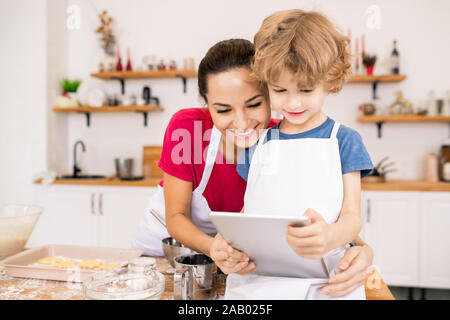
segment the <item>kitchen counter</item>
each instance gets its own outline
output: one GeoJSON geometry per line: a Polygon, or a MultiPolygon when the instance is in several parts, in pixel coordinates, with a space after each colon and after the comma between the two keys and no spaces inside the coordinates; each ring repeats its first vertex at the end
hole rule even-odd
{"type": "MultiPolygon", "coordinates": [[[[370,182],[365,182],[363,178],[361,185],[361,190],[364,191],[437,191],[450,192],[450,183],[444,182],[429,182],[421,180],[389,180],[385,182],[378,183],[370,182]]],[[[154,187],[158,185],[162,177],[152,177],[137,181],[122,181],[116,178],[94,179],[55,179],[52,184],[59,185],[92,185],[111,186],[154,187]]],[[[40,185],[43,180],[37,180],[33,182],[40,185]]]]}
{"type": "MultiPolygon", "coordinates": [[[[92,179],[57,179],[52,182],[53,185],[88,185],[111,186],[120,186],[143,187],[156,187],[159,183],[162,177],[151,177],[149,178],[145,178],[141,180],[133,181],[124,181],[117,178],[92,179]]],[[[42,184],[42,178],[34,181],[35,184],[42,184]]]]}
{"type": "MultiPolygon", "coordinates": [[[[29,279],[13,278],[7,275],[0,267],[0,300],[81,300],[85,299],[82,292],[82,283],[71,283],[67,282],[33,279],[29,279]]],[[[380,282],[377,286],[372,283],[370,283],[370,274],[366,281],[365,288],[367,300],[395,300],[389,289],[379,276],[380,282]]],[[[166,279],[165,284],[165,290],[160,299],[163,300],[173,300],[173,279],[172,268],[164,257],[155,257],[157,261],[157,269],[164,274],[166,279]]],[[[225,291],[225,279],[223,279],[216,286],[219,297],[222,297],[225,291]]],[[[378,271],[373,270],[374,274],[378,271]]]]}
{"type": "Polygon", "coordinates": [[[365,182],[363,178],[361,185],[361,189],[364,191],[439,191],[450,192],[450,183],[444,182],[431,182],[420,180],[389,180],[385,182],[378,183],[370,182],[365,182]]]}

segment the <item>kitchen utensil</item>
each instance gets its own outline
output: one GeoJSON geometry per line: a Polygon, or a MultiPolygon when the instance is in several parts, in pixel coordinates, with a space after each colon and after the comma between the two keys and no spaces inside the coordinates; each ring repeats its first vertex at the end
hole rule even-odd
{"type": "Polygon", "coordinates": [[[122,178],[127,178],[132,177],[133,161],[133,159],[129,158],[115,158],[114,160],[115,164],[116,172],[117,177],[122,178]]]}
{"type": "Polygon", "coordinates": [[[129,262],[128,267],[128,268],[130,272],[139,273],[143,273],[145,274],[150,272],[154,270],[156,270],[156,259],[151,257],[139,257],[129,262]]]}
{"type": "Polygon", "coordinates": [[[363,181],[366,182],[385,182],[386,178],[385,180],[386,173],[396,171],[396,169],[389,167],[394,166],[395,162],[390,162],[386,164],[382,165],[390,158],[386,155],[379,163],[375,165],[374,169],[371,171],[369,175],[365,177],[363,181]]]}
{"type": "Polygon", "coordinates": [[[96,259],[104,261],[106,263],[118,263],[122,266],[128,264],[128,262],[142,255],[142,251],[135,249],[124,249],[67,245],[47,245],[20,252],[1,261],[0,264],[5,268],[8,275],[14,277],[77,282],[82,282],[86,277],[98,271],[88,269],[76,270],[67,270],[44,266],[36,263],[39,259],[46,257],[64,257],[68,259],[85,260],[91,260],[96,259]]]}
{"type": "Polygon", "coordinates": [[[150,87],[147,86],[143,88],[143,92],[142,97],[145,101],[145,104],[149,105],[150,104],[151,94],[150,87]]]}
{"type": "MultiPolygon", "coordinates": [[[[185,247],[179,242],[173,238],[169,237],[162,240],[163,251],[166,258],[172,267],[175,267],[174,258],[179,255],[182,255],[194,253],[194,251],[189,248],[185,247]]],[[[158,221],[166,229],[166,224],[164,219],[153,209],[151,209],[150,212],[158,221]]]]}
{"type": "Polygon", "coordinates": [[[433,182],[437,182],[439,179],[439,160],[437,155],[432,153],[428,153],[426,156],[425,163],[425,177],[426,181],[433,182]]]}
{"type": "Polygon", "coordinates": [[[162,146],[143,146],[143,153],[142,164],[143,168],[142,171],[145,177],[150,178],[148,177],[163,178],[163,173],[162,169],[158,167],[157,163],[161,157],[162,150],[162,146]]]}
{"type": "Polygon", "coordinates": [[[155,270],[149,273],[132,272],[127,268],[122,268],[109,272],[99,272],[87,277],[83,284],[83,293],[86,298],[96,300],[158,300],[164,291],[165,285],[165,278],[161,273],[155,270]]]}
{"type": "Polygon", "coordinates": [[[439,161],[439,175],[441,180],[446,182],[450,182],[450,145],[442,145],[440,150],[439,161]]]}
{"type": "Polygon", "coordinates": [[[120,177],[119,179],[123,181],[139,181],[144,179],[144,177],[142,176],[134,176],[130,177],[120,177]]]}
{"type": "MultiPolygon", "coordinates": [[[[104,90],[100,87],[96,87],[88,90],[88,91],[86,95],[88,96],[83,100],[88,106],[99,107],[103,106],[106,102],[107,96],[104,90]]],[[[82,94],[81,92],[80,95],[82,94]]]]}
{"type": "Polygon", "coordinates": [[[166,224],[164,219],[153,209],[151,209],[150,212],[166,229],[166,224]]]}
{"type": "Polygon", "coordinates": [[[215,285],[215,279],[217,272],[217,268],[213,260],[204,254],[189,254],[175,257],[175,263],[176,271],[174,275],[174,299],[179,300],[202,300],[214,298],[216,296],[215,285]]]}
{"type": "Polygon", "coordinates": [[[25,245],[29,238],[39,218],[43,211],[43,208],[37,206],[25,205],[7,205],[0,208],[0,260],[7,257],[15,254],[23,250],[25,245]]]}
{"type": "Polygon", "coordinates": [[[162,245],[164,254],[166,258],[172,267],[176,267],[175,266],[174,258],[181,255],[185,255],[195,253],[192,249],[185,247],[179,242],[173,238],[169,237],[162,240],[162,245]]]}

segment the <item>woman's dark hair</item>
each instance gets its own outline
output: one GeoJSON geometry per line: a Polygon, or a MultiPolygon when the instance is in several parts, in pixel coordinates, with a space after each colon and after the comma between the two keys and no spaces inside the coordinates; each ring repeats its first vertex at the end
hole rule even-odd
{"type": "Polygon", "coordinates": [[[208,75],[212,74],[216,74],[227,71],[231,69],[244,67],[247,68],[251,68],[255,52],[253,43],[244,39],[232,39],[228,40],[220,41],[210,48],[203,59],[201,60],[198,71],[198,83],[199,93],[207,103],[206,95],[208,91],[207,80],[208,75]]]}

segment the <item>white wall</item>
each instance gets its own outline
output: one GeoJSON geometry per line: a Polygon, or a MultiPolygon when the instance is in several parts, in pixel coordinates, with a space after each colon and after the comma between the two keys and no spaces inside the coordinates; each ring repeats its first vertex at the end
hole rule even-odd
{"type": "MultiPolygon", "coordinates": [[[[239,37],[251,40],[265,17],[275,11],[291,8],[316,9],[326,14],[345,32],[351,27],[353,36],[366,34],[366,50],[378,54],[381,59],[374,73],[385,73],[385,60],[390,53],[393,39],[398,39],[401,58],[401,72],[408,74],[408,80],[398,84],[380,84],[378,92],[381,99],[376,103],[383,108],[394,100],[396,90],[402,89],[406,97],[416,103],[426,98],[428,91],[434,89],[439,97],[450,88],[450,84],[445,77],[450,73],[450,42],[448,41],[450,2],[445,0],[423,1],[418,0],[374,1],[363,0],[315,1],[282,0],[278,1],[198,0],[193,1],[119,0],[47,0],[0,1],[0,69],[2,73],[0,80],[0,154],[0,202],[27,201],[32,198],[32,175],[47,168],[70,173],[72,166],[72,148],[75,141],[82,138],[88,150],[81,157],[81,168],[90,173],[114,173],[113,158],[117,156],[134,157],[136,162],[135,174],[140,174],[142,145],[161,144],[165,126],[173,113],[183,107],[199,104],[195,78],[188,81],[188,92],[183,95],[181,81],[177,79],[145,80],[132,80],[127,83],[127,93],[141,94],[143,85],[150,85],[154,95],[160,98],[165,113],[149,114],[149,126],[144,128],[141,114],[91,114],[91,127],[86,127],[85,116],[76,114],[56,114],[50,110],[54,103],[54,96],[58,90],[57,80],[64,76],[82,78],[84,87],[101,86],[110,93],[120,93],[118,81],[102,81],[89,77],[90,73],[95,72],[103,55],[97,35],[94,31],[98,25],[97,13],[105,8],[116,20],[116,33],[124,56],[127,46],[131,48],[133,67],[140,65],[143,55],[154,54],[167,58],[171,57],[180,61],[185,57],[194,57],[197,64],[210,46],[220,40],[239,37]],[[71,3],[81,8],[81,24],[79,30],[67,30],[65,23],[67,16],[65,10],[71,3]],[[381,30],[369,30],[366,25],[368,5],[377,4],[381,10],[381,30]]],[[[360,132],[375,162],[388,154],[397,164],[399,172],[391,174],[389,178],[418,179],[423,177],[423,157],[428,152],[437,152],[441,142],[449,137],[449,124],[385,124],[382,139],[377,139],[376,125],[356,123],[358,103],[371,100],[371,85],[352,84],[345,87],[338,96],[328,97],[325,108],[330,116],[360,132]]]]}
{"type": "Polygon", "coordinates": [[[47,103],[46,96],[46,21],[47,17],[45,1],[34,1],[20,0],[18,1],[0,1],[0,114],[0,205],[8,203],[30,203],[34,201],[34,190],[32,186],[32,180],[33,174],[47,167],[46,116],[47,103]]]}
{"type": "MultiPolygon", "coordinates": [[[[69,2],[79,5],[82,13],[82,25],[80,30],[69,32],[68,74],[72,77],[80,77],[88,84],[103,86],[109,93],[120,93],[118,81],[104,82],[88,77],[89,73],[95,71],[103,54],[96,35],[93,31],[98,24],[95,10],[106,9],[116,19],[117,35],[124,56],[126,47],[131,47],[133,66],[140,64],[143,56],[152,54],[181,60],[185,57],[194,56],[197,64],[209,47],[219,40],[235,37],[251,39],[266,16],[275,11],[291,8],[316,9],[326,14],[346,33],[350,27],[354,36],[366,35],[366,50],[378,54],[380,61],[375,69],[376,73],[386,73],[386,61],[392,49],[392,39],[398,39],[401,58],[401,71],[409,76],[405,82],[397,84],[381,84],[377,92],[382,99],[376,102],[382,108],[394,101],[396,90],[403,90],[405,97],[416,103],[426,98],[429,90],[433,89],[441,96],[450,86],[446,78],[450,71],[448,35],[450,24],[447,14],[450,10],[450,1],[435,1],[406,0],[388,1],[347,0],[335,1],[241,1],[237,0],[221,1],[198,0],[194,1],[123,1],[97,0],[93,1],[73,0],[69,2]],[[369,30],[366,25],[368,6],[377,4],[381,10],[381,29],[369,30]]],[[[127,93],[141,94],[143,85],[150,85],[153,93],[158,96],[166,110],[164,114],[151,114],[148,128],[142,126],[142,117],[136,114],[93,115],[91,127],[87,129],[83,115],[71,115],[69,119],[67,152],[71,154],[74,141],[79,138],[87,143],[87,151],[82,157],[82,165],[88,172],[113,173],[113,158],[117,155],[134,157],[140,167],[142,145],[147,144],[160,144],[167,123],[172,113],[181,108],[199,103],[195,79],[188,82],[188,94],[182,94],[180,80],[134,80],[127,83],[127,93]]],[[[357,104],[371,100],[371,85],[347,85],[338,97],[329,97],[325,110],[335,119],[358,130],[362,135],[372,157],[375,162],[388,155],[396,162],[399,171],[391,174],[389,178],[418,179],[423,178],[423,157],[428,152],[437,152],[441,142],[449,136],[448,124],[385,124],[383,131],[383,139],[377,139],[376,125],[356,123],[357,104]]]]}

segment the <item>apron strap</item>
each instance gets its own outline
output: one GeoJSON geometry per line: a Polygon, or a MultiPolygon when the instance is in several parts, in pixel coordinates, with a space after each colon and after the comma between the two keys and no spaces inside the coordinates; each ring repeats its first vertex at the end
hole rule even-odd
{"type": "Polygon", "coordinates": [[[262,146],[264,142],[266,137],[269,130],[270,129],[263,129],[262,128],[263,132],[260,137],[258,141],[258,143],[257,147],[258,147],[262,146]]]}
{"type": "Polygon", "coordinates": [[[330,136],[330,138],[336,138],[337,136],[337,135],[340,125],[339,123],[335,122],[333,127],[332,132],[330,136]]]}
{"type": "Polygon", "coordinates": [[[210,143],[208,147],[207,155],[205,161],[205,165],[201,180],[198,186],[194,191],[203,194],[208,182],[215,162],[217,155],[221,138],[221,134],[219,130],[213,125],[211,136],[210,143]]]}

